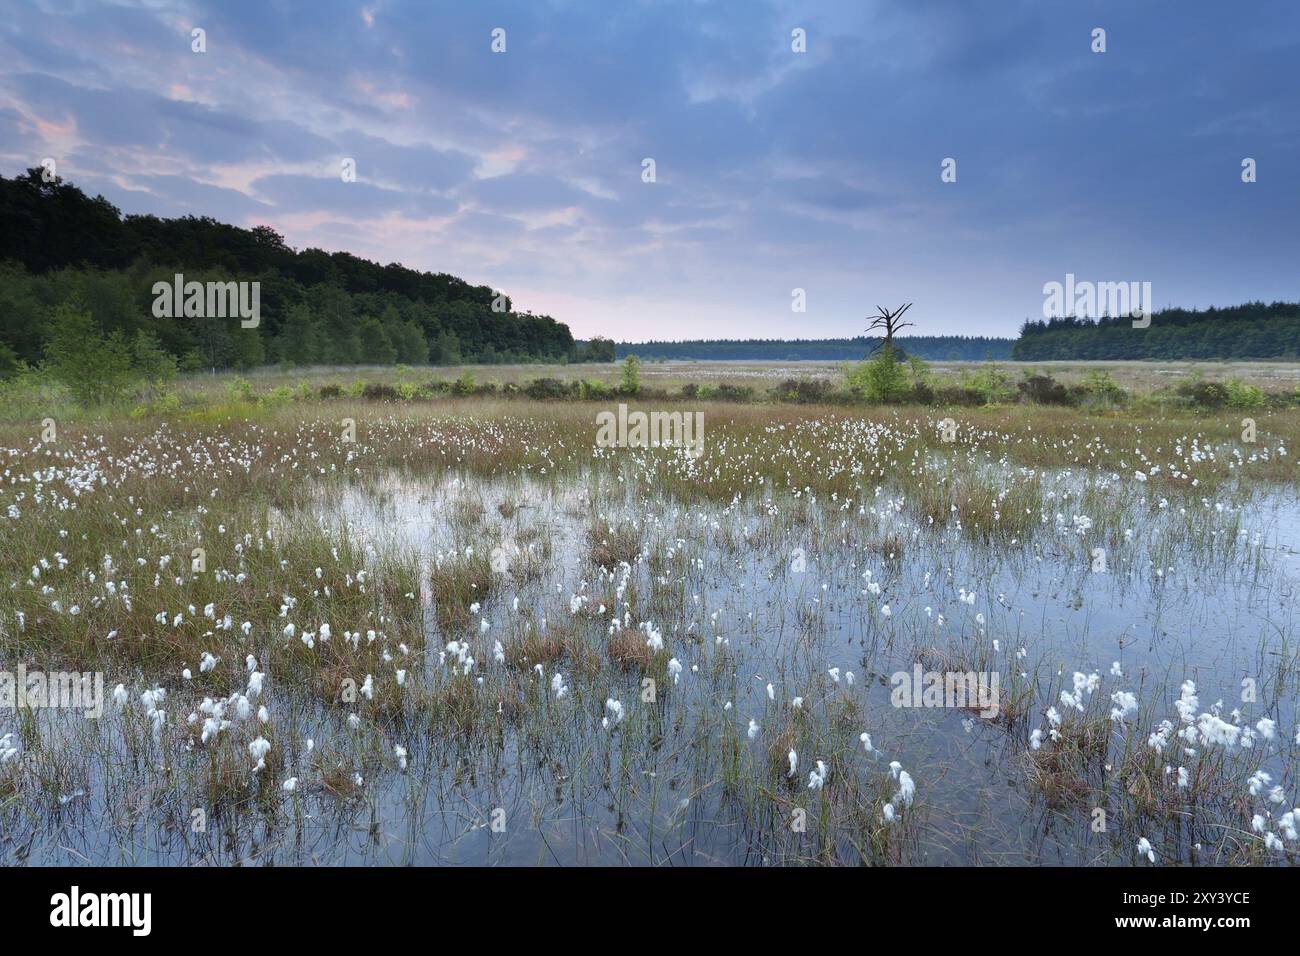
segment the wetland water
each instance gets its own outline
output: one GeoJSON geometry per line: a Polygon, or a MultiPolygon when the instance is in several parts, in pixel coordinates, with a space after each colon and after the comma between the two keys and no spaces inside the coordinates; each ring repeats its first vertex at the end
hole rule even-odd
{"type": "MultiPolygon", "coordinates": [[[[203,774],[204,747],[191,745],[162,758],[140,739],[135,703],[93,722],[50,711],[35,715],[45,750],[65,753],[45,813],[5,807],[0,850],[10,862],[65,863],[772,863],[835,858],[930,864],[1129,863],[1140,835],[1177,860],[1212,861],[1225,851],[1225,827],[1250,828],[1249,784],[1188,823],[1160,828],[1128,803],[1119,765],[1167,718],[1178,728],[1180,686],[1193,680],[1203,709],[1248,729],[1267,717],[1277,730],[1238,750],[1239,774],[1261,770],[1290,789],[1295,750],[1294,645],[1300,514],[1294,495],[1275,493],[1130,510],[1099,572],[1083,502],[1103,500],[1112,478],[1076,472],[1020,472],[1042,484],[1043,506],[1025,539],[980,540],[953,524],[931,528],[884,486],[852,503],[806,496],[687,506],[639,499],[633,481],[610,491],[610,476],[560,480],[387,477],[357,485],[322,487],[300,513],[273,516],[272,527],[305,521],[359,544],[374,558],[417,564],[427,651],[385,650],[412,689],[492,697],[448,727],[410,706],[349,724],[349,707],[325,706],[281,685],[270,662],[266,700],[286,762],[277,777],[303,781],[280,808],[213,816],[204,832],[192,832],[193,797],[183,782],[203,774]],[[1068,721],[1075,673],[1099,676],[1077,710],[1098,715],[1111,740],[1071,778],[1065,795],[1035,785],[1030,734],[1051,734],[1050,707],[1068,721]],[[925,669],[998,674],[1004,713],[988,721],[964,707],[893,707],[891,674],[925,669]],[[429,581],[440,563],[491,553],[495,587],[454,627],[440,622],[429,581]],[[634,529],[641,546],[631,561],[601,570],[589,559],[592,520],[634,529]],[[600,653],[618,636],[665,647],[650,667],[615,666],[600,653]],[[1137,707],[1120,722],[1107,717],[1114,692],[1132,692],[1137,707]],[[1210,548],[1187,547],[1188,521],[1213,529],[1210,548]],[[897,762],[915,782],[915,797],[899,801],[897,762]],[[526,654],[551,635],[567,649],[526,654]],[[823,786],[808,786],[819,759],[828,768],[823,786]],[[1092,828],[1097,805],[1109,813],[1105,832],[1092,828]],[[573,653],[575,639],[596,651],[588,661],[573,653]],[[645,676],[657,681],[653,701],[643,700],[645,676]],[[1243,681],[1253,681],[1255,700],[1242,703],[1243,681]],[[886,802],[900,817],[883,824],[886,802]],[[798,771],[782,771],[793,749],[798,771]]],[[[1168,777],[1198,758],[1178,740],[1167,749],[1168,777]]],[[[182,687],[170,718],[181,723],[192,703],[182,687]]],[[[347,640],[342,620],[325,640],[347,640]]]]}

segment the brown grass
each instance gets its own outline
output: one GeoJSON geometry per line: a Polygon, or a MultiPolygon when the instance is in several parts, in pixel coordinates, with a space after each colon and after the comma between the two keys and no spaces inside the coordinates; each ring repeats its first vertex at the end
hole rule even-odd
{"type": "Polygon", "coordinates": [[[644,672],[650,669],[654,660],[654,655],[647,644],[645,634],[638,630],[622,629],[610,637],[607,646],[607,654],[611,663],[625,670],[637,670],[644,672]]]}
{"type": "Polygon", "coordinates": [[[472,604],[486,600],[498,583],[487,555],[477,551],[471,555],[462,555],[446,559],[440,566],[434,568],[430,577],[435,615],[443,626],[449,628],[460,628],[469,624],[471,617],[469,608],[472,604]]]}
{"type": "Polygon", "coordinates": [[[634,530],[626,526],[615,528],[593,526],[589,532],[588,538],[592,562],[607,569],[611,569],[624,562],[631,564],[640,553],[641,539],[634,530]]]}

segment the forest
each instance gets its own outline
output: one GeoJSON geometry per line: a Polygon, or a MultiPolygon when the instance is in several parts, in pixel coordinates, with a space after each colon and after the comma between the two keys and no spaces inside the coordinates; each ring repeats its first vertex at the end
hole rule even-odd
{"type": "Polygon", "coordinates": [[[1130,317],[1105,317],[1098,319],[1067,317],[1025,322],[1011,354],[1015,360],[1028,361],[1073,359],[1081,360],[1262,359],[1300,356],[1300,303],[1254,302],[1231,307],[1194,310],[1173,308],[1153,313],[1147,326],[1136,326],[1130,317]]]}
{"type": "Polygon", "coordinates": [[[15,178],[0,177],[0,371],[44,359],[56,310],[71,304],[89,314],[98,334],[131,343],[142,337],[177,359],[180,370],[246,368],[273,363],[296,365],[512,363],[582,361],[589,350],[576,344],[567,326],[548,316],[514,312],[508,297],[486,286],[474,286],[453,275],[417,271],[395,263],[381,265],[344,252],[291,249],[273,229],[263,226],[246,229],[204,217],[161,218],[150,215],[125,215],[102,196],[89,197],[78,187],[34,168],[15,178]],[[260,282],[261,320],[256,328],[241,328],[238,320],[209,318],[170,319],[154,317],[152,286],[180,272],[194,282],[260,282]]]}

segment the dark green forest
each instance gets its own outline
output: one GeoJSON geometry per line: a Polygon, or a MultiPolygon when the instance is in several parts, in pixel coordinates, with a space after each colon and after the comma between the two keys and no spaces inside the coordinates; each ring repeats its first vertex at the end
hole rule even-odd
{"type": "Polygon", "coordinates": [[[1028,361],[1071,359],[1084,360],[1265,359],[1300,357],[1300,304],[1279,302],[1268,304],[1256,302],[1232,307],[1200,310],[1168,309],[1152,314],[1148,328],[1135,328],[1130,317],[1087,319],[1068,317],[1025,322],[1012,351],[1013,359],[1028,361]]]}
{"type": "Polygon", "coordinates": [[[70,302],[89,314],[99,334],[131,341],[142,335],[156,341],[182,368],[247,368],[264,364],[439,364],[574,361],[588,357],[565,325],[547,316],[513,312],[508,299],[487,286],[474,286],[453,275],[415,271],[395,263],[382,265],[342,252],[290,248],[270,227],[240,228],[205,217],[161,218],[150,215],[124,215],[103,196],[91,197],[60,178],[44,182],[39,168],[11,179],[0,176],[0,364],[37,364],[45,355],[55,311],[70,302]],[[242,329],[237,319],[154,317],[152,284],[170,280],[179,271],[187,281],[260,282],[260,325],[242,329]]]}
{"type": "MultiPolygon", "coordinates": [[[[864,337],[811,340],[804,339],[696,340],[673,342],[618,343],[618,358],[634,353],[642,359],[784,361],[808,360],[825,361],[860,361],[881,340],[864,337]]],[[[908,336],[895,339],[906,354],[929,360],[1004,360],[1011,357],[1012,339],[974,336],[908,336]]]]}

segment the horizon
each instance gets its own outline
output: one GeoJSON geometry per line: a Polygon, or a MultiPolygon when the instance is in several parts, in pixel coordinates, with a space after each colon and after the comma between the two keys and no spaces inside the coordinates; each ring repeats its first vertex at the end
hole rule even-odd
{"type": "Polygon", "coordinates": [[[1010,337],[1043,310],[1043,285],[1072,273],[1087,281],[1150,281],[1156,310],[1295,299],[1293,223],[1300,213],[1300,95],[1288,77],[1298,49],[1295,8],[1272,2],[1249,18],[1209,3],[1152,3],[1137,11],[1094,2],[1071,10],[940,0],[922,5],[668,4],[590,11],[558,3],[535,8],[328,3],[307,18],[246,3],[162,3],[150,9],[44,3],[16,10],[0,35],[0,163],[16,173],[54,158],[59,176],[133,214],[209,216],[241,226],[270,225],[294,248],[314,247],[456,276],[505,291],[520,310],[553,316],[584,340],[600,334],[618,341],[785,338],[792,323],[808,338],[855,338],[872,304],[915,301],[916,334],[1010,337]],[[956,159],[956,181],[940,181],[944,160],[956,159]],[[793,290],[804,289],[806,313],[792,313],[793,290]],[[205,53],[193,52],[192,29],[204,29],[205,53]],[[505,51],[492,52],[494,29],[505,29],[505,51]],[[355,161],[355,182],[342,181],[340,165],[355,161]],[[1095,28],[1105,29],[1105,52],[1093,52],[1095,28]],[[644,159],[654,158],[655,182],[643,182],[644,159]],[[1244,183],[1241,163],[1250,158],[1257,178],[1244,183]]]}

